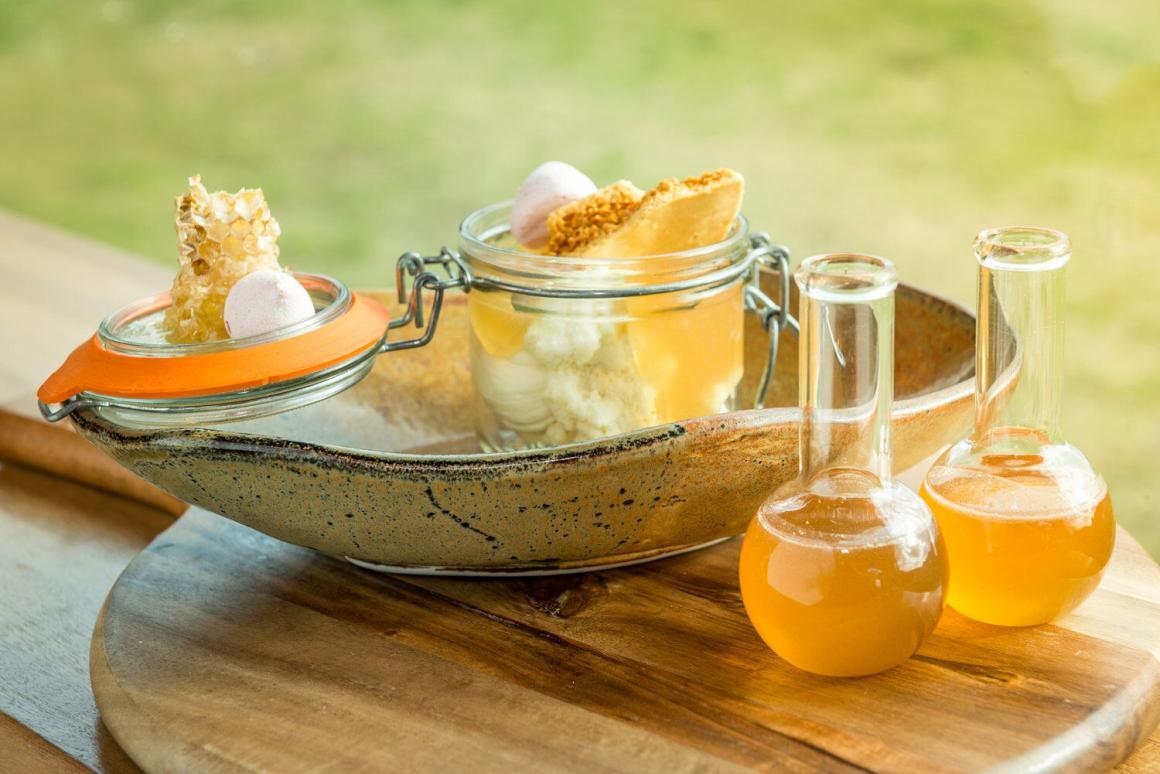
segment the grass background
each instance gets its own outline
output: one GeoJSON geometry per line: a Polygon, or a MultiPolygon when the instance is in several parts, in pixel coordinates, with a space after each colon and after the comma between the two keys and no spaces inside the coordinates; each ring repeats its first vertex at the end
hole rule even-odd
{"type": "Polygon", "coordinates": [[[746,210],[752,221],[802,256],[842,248],[893,257],[906,280],[973,304],[972,236],[983,226],[1020,223],[1048,224],[1072,234],[1065,428],[1110,482],[1120,521],[1160,556],[1155,466],[1160,450],[1160,4],[1153,0],[742,2],[588,0],[584,3],[476,2],[175,2],[7,0],[0,4],[0,205],[165,262],[175,262],[170,208],[187,175],[199,171],[212,189],[262,185],[283,228],[283,257],[292,267],[333,272],[358,285],[386,285],[397,253],[452,243],[459,218],[479,205],[507,197],[532,166],[547,158],[567,159],[601,183],[628,176],[640,184],[727,164],[745,173],[748,183],[746,210]]]}

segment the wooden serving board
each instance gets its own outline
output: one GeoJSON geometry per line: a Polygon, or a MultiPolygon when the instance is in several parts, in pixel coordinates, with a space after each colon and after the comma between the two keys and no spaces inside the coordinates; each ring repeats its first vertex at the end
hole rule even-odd
{"type": "Polygon", "coordinates": [[[198,509],[192,509],[134,560],[112,590],[94,634],[90,670],[102,719],[125,750],[147,770],[276,770],[373,768],[398,771],[517,770],[725,771],[735,769],[972,770],[1006,764],[1013,770],[1108,767],[1126,757],[1160,719],[1160,570],[1123,531],[1103,585],[1087,603],[1057,625],[1010,630],[971,622],[949,610],[915,659],[883,675],[854,680],[816,678],[792,669],[761,644],[744,615],[735,579],[739,542],[635,568],[530,581],[437,579],[378,575],[303,548],[290,546],[198,509]]]}

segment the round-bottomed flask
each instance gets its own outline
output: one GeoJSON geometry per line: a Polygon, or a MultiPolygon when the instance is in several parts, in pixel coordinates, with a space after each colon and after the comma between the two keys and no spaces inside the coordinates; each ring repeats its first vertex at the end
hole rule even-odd
{"type": "Polygon", "coordinates": [[[948,602],[956,611],[991,624],[1018,626],[1046,623],[1077,607],[1097,586],[1114,547],[1115,524],[1106,485],[1081,452],[1063,440],[1060,429],[1062,383],[1064,274],[1071,250],[1067,235],[1051,229],[1021,228],[989,229],[979,234],[974,247],[979,269],[978,296],[976,418],[972,434],[943,453],[928,473],[920,493],[931,506],[945,537],[951,569],[948,602]]]}
{"type": "Polygon", "coordinates": [[[893,393],[893,324],[896,272],[889,260],[867,255],[827,254],[805,260],[794,276],[800,290],[799,398],[803,414],[800,439],[800,477],[776,492],[760,509],[745,534],[740,563],[740,587],[747,614],[761,638],[782,658],[802,670],[829,676],[860,676],[884,671],[910,658],[935,626],[943,608],[946,570],[940,534],[928,508],[919,497],[892,479],[890,416],[893,393]]]}

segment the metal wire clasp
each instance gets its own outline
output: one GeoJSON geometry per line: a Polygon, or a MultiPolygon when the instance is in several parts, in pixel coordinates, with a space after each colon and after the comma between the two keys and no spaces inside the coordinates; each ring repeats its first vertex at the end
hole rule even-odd
{"type": "Polygon", "coordinates": [[[789,250],[786,246],[773,244],[767,234],[758,231],[750,237],[750,259],[752,263],[750,278],[745,288],[744,301],[746,310],[757,314],[768,337],[768,357],[754,398],[754,408],[764,408],[769,388],[771,384],[779,352],[780,333],[787,326],[794,330],[799,330],[798,322],[789,312],[789,250]],[[780,285],[780,297],[776,303],[760,287],[760,271],[762,267],[777,271],[780,285]]]}
{"type": "Polygon", "coordinates": [[[444,246],[437,256],[423,256],[413,250],[402,254],[396,262],[395,279],[399,303],[407,305],[403,315],[390,321],[378,348],[379,353],[424,346],[433,338],[440,315],[444,291],[455,288],[462,288],[464,292],[470,292],[472,281],[471,272],[458,253],[450,248],[444,246]],[[412,324],[423,332],[417,338],[389,342],[390,331],[412,324]],[[432,292],[432,304],[429,314],[425,313],[423,294],[425,290],[432,292]]]}

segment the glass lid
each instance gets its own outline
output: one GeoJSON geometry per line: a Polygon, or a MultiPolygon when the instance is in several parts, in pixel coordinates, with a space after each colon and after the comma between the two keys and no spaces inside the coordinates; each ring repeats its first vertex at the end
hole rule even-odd
{"type": "Polygon", "coordinates": [[[213,341],[175,344],[167,341],[161,322],[172,300],[166,292],[137,301],[107,317],[93,336],[74,351],[37,392],[43,414],[56,420],[81,407],[117,412],[117,421],[154,426],[247,418],[282,411],[328,397],[358,381],[369,370],[390,322],[387,310],[372,298],[352,293],[342,282],[322,275],[294,273],[312,299],[316,313],[302,321],[258,335],[213,341]]]}

